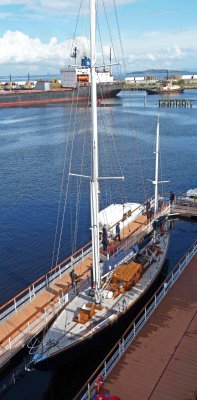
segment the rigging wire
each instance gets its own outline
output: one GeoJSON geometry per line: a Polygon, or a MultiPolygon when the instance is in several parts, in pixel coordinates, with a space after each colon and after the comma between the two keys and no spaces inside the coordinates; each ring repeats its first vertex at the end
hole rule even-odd
{"type": "MultiPolygon", "coordinates": [[[[58,246],[57,257],[56,258],[55,266],[59,265],[58,264],[59,251],[60,247],[61,239],[61,234],[62,232],[60,230],[60,237],[58,233],[59,226],[61,221],[62,221],[61,225],[61,228],[64,218],[64,213],[62,216],[62,220],[61,219],[61,212],[62,202],[64,190],[64,184],[66,168],[67,157],[70,134],[72,118],[73,108],[74,101],[73,103],[74,92],[73,95],[71,103],[70,111],[69,115],[68,132],[65,149],[64,155],[63,166],[61,183],[59,200],[57,216],[55,231],[53,247],[53,251],[52,255],[51,266],[50,270],[52,275],[52,270],[54,266],[55,255],[56,251],[56,247],[58,246]],[[58,235],[59,237],[59,241],[58,240],[58,235]],[[58,245],[57,244],[58,241],[58,245]]],[[[46,325],[43,330],[43,335],[45,335],[47,330],[47,325],[46,325]]],[[[50,298],[50,292],[48,292],[48,298],[50,298]]],[[[68,181],[67,184],[68,186],[68,181]]]]}
{"type": "MultiPolygon", "coordinates": [[[[119,155],[117,141],[117,137],[120,136],[117,130],[111,106],[109,107],[101,108],[100,110],[101,120],[103,132],[103,141],[102,146],[103,158],[102,156],[103,171],[108,171],[107,175],[113,176],[117,175],[124,176],[124,174],[119,155]],[[109,151],[111,153],[111,157],[109,160],[109,151]],[[109,123],[112,122],[112,124],[109,123]]],[[[108,196],[111,203],[112,201],[112,192],[111,185],[112,187],[116,186],[117,188],[116,193],[119,189],[122,200],[123,202],[124,197],[123,193],[124,189],[124,184],[118,186],[116,180],[112,182],[104,180],[107,197],[106,195],[106,202],[108,196]]]]}
{"type": "MultiPolygon", "coordinates": [[[[83,0],[80,1],[80,6],[79,6],[77,18],[75,26],[75,30],[74,31],[72,43],[71,48],[71,52],[74,46],[74,42],[76,37],[76,33],[78,25],[80,15],[81,11],[82,5],[83,0]]],[[[71,53],[69,59],[69,65],[70,63],[71,53]]]]}
{"type": "MultiPolygon", "coordinates": [[[[51,270],[54,266],[54,263],[56,246],[58,233],[58,228],[60,221],[61,203],[62,203],[63,191],[65,175],[66,165],[68,148],[69,138],[69,134],[68,134],[66,143],[64,160],[63,165],[62,177],[61,184],[59,201],[57,217],[55,232],[54,242],[53,249],[51,265],[51,270]]],[[[70,111],[69,119],[68,132],[70,132],[72,119],[72,114],[73,102],[72,100],[70,111]]],[[[57,261],[56,264],[57,266],[57,261]]]]}
{"type": "MultiPolygon", "coordinates": [[[[74,141],[75,129],[73,129],[73,131],[71,135],[71,142],[70,157],[68,169],[68,178],[66,186],[66,190],[64,203],[62,217],[61,226],[60,230],[59,241],[57,250],[56,263],[56,267],[58,264],[59,256],[61,243],[62,239],[63,229],[65,217],[66,208],[67,202],[68,194],[70,179],[70,175],[72,167],[72,160],[74,145],[74,141]]],[[[76,118],[77,112],[75,112],[74,119],[74,128],[76,125],[76,118]]]]}
{"type": "Polygon", "coordinates": [[[113,51],[116,63],[118,64],[118,59],[117,61],[115,49],[113,43],[111,31],[108,17],[107,16],[106,10],[104,2],[104,0],[102,0],[103,8],[104,8],[105,16],[108,28],[108,31],[110,36],[111,44],[113,51]]]}
{"type": "MultiPolygon", "coordinates": [[[[72,251],[76,251],[77,237],[78,228],[79,214],[80,194],[81,182],[80,184],[77,178],[77,199],[75,215],[75,224],[71,223],[71,228],[72,247],[72,251]],[[74,231],[72,231],[72,228],[74,224],[74,231]]],[[[62,238],[64,221],[65,217],[67,197],[68,197],[68,191],[69,183],[70,179],[68,179],[67,184],[65,200],[64,204],[63,211],[61,218],[61,226],[60,230],[58,246],[57,251],[56,261],[55,265],[59,264],[58,263],[59,257],[62,238]]],[[[73,146],[76,128],[76,124],[77,118],[76,119],[78,104],[79,90],[77,93],[77,98],[75,110],[75,115],[73,120],[74,122],[73,126],[72,149],[70,155],[69,173],[71,171],[71,164],[72,160],[73,146]]],[[[56,230],[54,245],[53,258],[54,262],[55,251],[57,240],[57,233],[60,217],[60,211],[62,199],[64,172],[63,174],[62,181],[62,185],[59,205],[58,216],[58,220],[56,230]]],[[[82,0],[81,0],[74,33],[73,38],[72,47],[76,38],[76,34],[79,18],[81,12],[82,0]]],[[[71,113],[73,116],[73,103],[72,106],[70,116],[70,122],[71,120],[71,113]]],[[[72,223],[72,210],[70,210],[70,218],[72,223]]],[[[71,129],[71,124],[69,124],[69,133],[71,129]]],[[[65,163],[67,156],[67,150],[65,156],[65,163]]],[[[83,155],[84,153],[84,145],[83,147],[83,155]]],[[[72,203],[71,206],[72,209],[72,203]]],[[[53,261],[52,264],[53,266],[53,261]]]]}
{"type": "MultiPolygon", "coordinates": [[[[111,106],[107,107],[101,108],[99,113],[103,132],[102,138],[104,138],[103,143],[101,142],[103,157],[100,157],[103,167],[103,171],[108,171],[107,175],[114,176],[115,172],[121,174],[122,177],[124,175],[119,156],[117,149],[117,137],[120,136],[117,131],[117,130],[111,106]],[[115,156],[108,160],[109,158],[108,153],[112,148],[115,156]]],[[[124,185],[121,185],[121,190],[119,185],[116,184],[116,180],[112,182],[112,181],[103,180],[102,185],[105,189],[105,195],[106,203],[111,203],[113,198],[112,193],[114,187],[116,186],[116,195],[118,191],[123,191],[124,185]]],[[[99,34],[100,44],[103,60],[103,64],[105,64],[104,57],[103,43],[102,41],[101,32],[98,15],[97,16],[97,29],[99,34]]],[[[113,44],[112,35],[110,29],[110,25],[108,20],[104,3],[103,2],[103,6],[105,13],[105,17],[107,21],[107,25],[109,33],[111,40],[111,44],[115,55],[115,48],[113,44]]],[[[105,101],[105,92],[100,84],[101,99],[105,101]]],[[[125,196],[121,195],[122,201],[125,196]]],[[[106,88],[107,84],[106,82],[105,86],[106,88]]],[[[104,199],[102,197],[101,201],[104,199]]]]}
{"type": "MultiPolygon", "coordinates": [[[[73,243],[72,252],[76,251],[77,243],[78,228],[79,224],[79,220],[80,214],[79,215],[80,207],[81,194],[82,182],[83,177],[80,177],[79,181],[78,179],[77,192],[77,199],[78,199],[76,208],[75,219],[75,225],[74,238],[73,243]]],[[[85,128],[83,137],[82,154],[81,165],[80,174],[82,175],[84,163],[85,149],[86,140],[87,134],[88,114],[88,111],[90,98],[89,96],[85,114],[85,128]]]]}
{"type": "MultiPolygon", "coordinates": [[[[132,116],[133,120],[131,123],[130,114],[128,111],[127,116],[129,116],[129,126],[133,126],[133,136],[136,148],[137,148],[137,154],[138,158],[137,158],[141,175],[142,184],[144,189],[144,196],[145,200],[147,198],[146,187],[144,176],[141,159],[140,150],[135,126],[134,121],[133,114],[132,116]]],[[[116,21],[116,23],[118,30],[119,39],[121,51],[121,57],[123,61],[123,64],[125,73],[126,75],[126,70],[125,59],[124,54],[123,47],[120,30],[120,27],[118,19],[117,10],[115,0],[113,0],[115,13],[116,21]]],[[[129,158],[127,154],[128,161],[128,165],[131,164],[130,158],[129,158]]],[[[110,31],[109,23],[107,17],[107,15],[106,17],[108,24],[108,28],[110,31]]],[[[105,11],[105,15],[106,14],[106,10],[104,6],[105,11]]],[[[112,38],[112,36],[110,33],[110,37],[112,38]]],[[[114,50],[114,45],[113,48],[114,50]]],[[[132,172],[132,167],[131,170],[132,172]]]]}
{"type": "MultiPolygon", "coordinates": [[[[136,129],[134,121],[133,115],[132,115],[134,131],[133,137],[134,139],[137,151],[139,167],[141,174],[142,183],[144,190],[144,197],[145,201],[147,197],[146,183],[144,177],[143,169],[142,164],[140,150],[139,144],[137,136],[136,129]]],[[[121,51],[123,62],[125,74],[126,74],[126,68],[125,59],[122,41],[120,30],[120,27],[118,18],[117,9],[116,5],[115,0],[113,0],[115,12],[117,26],[119,35],[119,39],[121,48],[121,51]]]]}

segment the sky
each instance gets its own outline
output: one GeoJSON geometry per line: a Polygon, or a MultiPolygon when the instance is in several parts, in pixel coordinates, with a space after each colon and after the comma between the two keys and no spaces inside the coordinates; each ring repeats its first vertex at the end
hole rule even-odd
{"type": "MultiPolygon", "coordinates": [[[[154,69],[197,70],[197,0],[98,0],[98,15],[97,30],[98,46],[97,50],[98,60],[109,59],[109,50],[112,46],[112,58],[118,60],[124,58],[121,64],[125,66],[125,73],[137,70],[154,69]]],[[[70,55],[73,43],[79,50],[78,57],[85,55],[89,56],[89,20],[87,11],[89,0],[0,0],[0,76],[12,74],[16,75],[39,74],[58,74],[61,67],[67,65],[70,61],[70,55]]]]}

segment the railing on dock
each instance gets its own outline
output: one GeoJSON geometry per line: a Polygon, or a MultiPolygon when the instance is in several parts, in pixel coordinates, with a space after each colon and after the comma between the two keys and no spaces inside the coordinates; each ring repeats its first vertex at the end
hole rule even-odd
{"type": "Polygon", "coordinates": [[[94,373],[89,379],[74,399],[75,400],[90,400],[96,392],[95,387],[96,381],[100,375],[104,381],[106,378],[130,345],[134,340],[136,336],[142,328],[148,319],[166,295],[169,290],[173,285],[176,281],[185,268],[197,252],[197,240],[191,247],[187,252],[176,265],[171,273],[167,277],[163,283],[148,302],[142,311],[138,315],[132,323],[127,329],[123,336],[116,344],[94,373]]]}
{"type": "Polygon", "coordinates": [[[175,199],[174,206],[178,206],[187,207],[189,209],[193,209],[191,208],[197,207],[197,199],[192,199],[186,198],[184,199],[183,197],[179,196],[178,195],[175,199]]]}
{"type": "Polygon", "coordinates": [[[176,217],[194,219],[197,217],[197,199],[189,199],[179,196],[177,197],[176,197],[174,202],[172,206],[171,204],[170,211],[169,217],[176,217]]]}

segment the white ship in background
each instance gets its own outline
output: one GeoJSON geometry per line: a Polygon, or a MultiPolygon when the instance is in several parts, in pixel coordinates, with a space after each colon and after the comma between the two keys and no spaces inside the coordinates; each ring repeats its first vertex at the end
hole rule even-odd
{"type": "MultiPolygon", "coordinates": [[[[75,58],[75,65],[70,65],[66,68],[62,68],[60,71],[61,77],[61,83],[62,87],[75,88],[79,85],[83,85],[85,86],[91,84],[91,59],[85,56],[81,59],[81,65],[76,65],[77,50],[76,46],[73,51],[72,57],[75,58]]],[[[96,69],[96,79],[97,85],[102,84],[114,84],[114,78],[107,64],[102,67],[96,69]]],[[[111,60],[110,63],[111,65],[111,60]]]]}

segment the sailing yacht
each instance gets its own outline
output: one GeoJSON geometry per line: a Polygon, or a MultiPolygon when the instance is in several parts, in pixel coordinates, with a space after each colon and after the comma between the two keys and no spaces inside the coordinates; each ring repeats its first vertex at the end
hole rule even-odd
{"type": "Polygon", "coordinates": [[[157,120],[157,130],[155,176],[154,184],[155,190],[153,234],[142,237],[136,242],[130,241],[112,256],[102,257],[101,252],[99,218],[99,194],[98,151],[97,104],[96,63],[95,40],[95,0],[90,0],[91,38],[91,102],[92,124],[92,174],[90,180],[91,218],[92,248],[92,281],[87,283],[79,293],[76,289],[75,295],[65,306],[44,336],[41,342],[35,350],[32,363],[39,370],[52,369],[58,366],[76,351],[80,353],[81,346],[86,346],[93,341],[100,340],[103,335],[107,333],[127,315],[134,305],[150,287],[160,272],[166,257],[169,239],[168,231],[163,218],[157,218],[158,206],[158,170],[159,148],[159,116],[157,120]]]}

